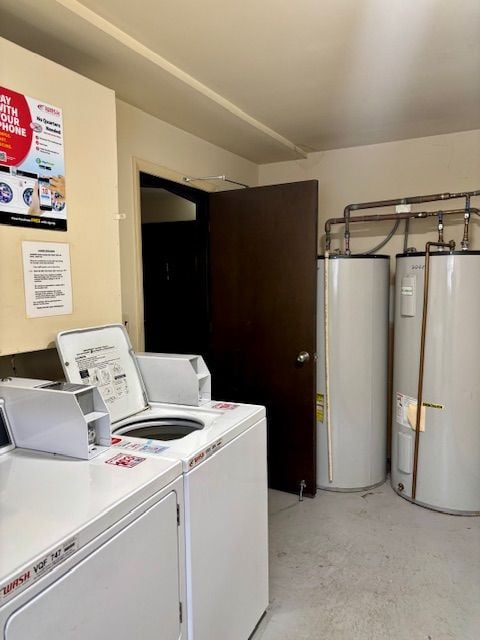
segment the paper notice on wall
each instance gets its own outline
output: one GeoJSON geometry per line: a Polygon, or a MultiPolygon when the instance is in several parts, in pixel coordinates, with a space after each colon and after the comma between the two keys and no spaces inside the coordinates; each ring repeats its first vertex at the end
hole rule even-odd
{"type": "MultiPolygon", "coordinates": [[[[396,395],[396,421],[403,426],[414,430],[416,429],[417,409],[417,399],[397,392],[396,395]]],[[[420,431],[425,431],[425,406],[422,406],[420,421],[420,431]]]]}
{"type": "Polygon", "coordinates": [[[72,290],[69,245],[65,243],[56,243],[22,242],[23,265],[26,309],[27,317],[34,318],[58,315],[67,315],[72,313],[72,290]]]}

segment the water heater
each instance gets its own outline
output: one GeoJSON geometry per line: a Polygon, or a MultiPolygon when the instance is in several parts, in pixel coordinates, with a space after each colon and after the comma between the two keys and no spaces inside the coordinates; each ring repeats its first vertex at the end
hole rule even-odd
{"type": "Polygon", "coordinates": [[[330,255],[328,259],[320,258],[317,264],[318,283],[317,290],[317,482],[318,488],[342,491],[362,490],[384,483],[386,476],[387,391],[389,287],[389,257],[378,255],[330,255]]]}
{"type": "Polygon", "coordinates": [[[417,422],[417,397],[424,288],[425,253],[408,253],[397,256],[395,302],[395,326],[392,439],[392,486],[402,496],[418,504],[449,513],[480,515],[480,251],[438,251],[431,254],[426,325],[422,404],[419,425],[415,496],[412,491],[415,462],[415,438],[417,422]]]}

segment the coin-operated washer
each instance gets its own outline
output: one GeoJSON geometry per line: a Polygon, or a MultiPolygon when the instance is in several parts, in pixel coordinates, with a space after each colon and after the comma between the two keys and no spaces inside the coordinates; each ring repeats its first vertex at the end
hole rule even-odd
{"type": "Polygon", "coordinates": [[[268,566],[266,424],[264,407],[211,401],[210,396],[210,376],[200,356],[176,356],[153,354],[135,355],[122,324],[62,332],[57,338],[57,345],[67,380],[73,383],[97,384],[110,411],[114,445],[119,451],[157,457],[168,456],[181,461],[184,475],[188,631],[190,640],[248,640],[268,604],[268,566]]]}
{"type": "Polygon", "coordinates": [[[77,458],[90,459],[107,450],[111,445],[111,429],[109,412],[97,388],[93,386],[24,378],[5,378],[0,383],[0,396],[6,403],[14,440],[17,447],[65,455],[77,458]]]}
{"type": "MultiPolygon", "coordinates": [[[[183,610],[185,601],[184,530],[178,523],[184,512],[182,469],[180,461],[129,454],[110,448],[89,459],[77,459],[55,454],[12,447],[14,434],[8,427],[9,400],[0,402],[0,441],[4,452],[0,457],[0,635],[5,640],[66,640],[101,639],[186,640],[187,633],[183,610]]],[[[49,426],[37,420],[36,429],[49,426]]]]}

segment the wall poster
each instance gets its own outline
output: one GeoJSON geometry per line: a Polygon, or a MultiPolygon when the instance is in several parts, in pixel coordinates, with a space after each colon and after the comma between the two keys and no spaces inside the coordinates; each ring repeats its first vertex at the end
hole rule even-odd
{"type": "Polygon", "coordinates": [[[62,110],[51,105],[0,86],[0,224],[4,224],[65,231],[67,227],[67,215],[62,110]]]}

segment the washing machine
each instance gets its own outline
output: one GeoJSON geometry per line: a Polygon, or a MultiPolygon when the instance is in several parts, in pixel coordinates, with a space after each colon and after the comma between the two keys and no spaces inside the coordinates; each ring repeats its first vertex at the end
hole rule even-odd
{"type": "MultiPolygon", "coordinates": [[[[268,532],[267,509],[266,421],[264,407],[212,400],[199,394],[198,406],[152,402],[152,389],[182,385],[182,380],[173,383],[161,366],[157,377],[148,355],[137,359],[123,325],[111,325],[60,333],[57,338],[57,346],[68,382],[97,383],[111,415],[114,448],[120,452],[157,458],[167,457],[178,460],[182,464],[185,510],[186,569],[188,632],[189,640],[248,640],[268,606],[268,532]]],[[[200,382],[205,381],[205,370],[196,373],[200,382]]]]}
{"type": "Polygon", "coordinates": [[[111,449],[90,460],[80,460],[52,454],[16,448],[0,456],[0,635],[5,640],[95,640],[140,638],[144,640],[186,640],[186,626],[183,610],[185,601],[184,564],[184,534],[179,522],[184,512],[182,470],[179,461],[129,454],[111,449]]]}
{"type": "Polygon", "coordinates": [[[0,166],[0,202],[1,210],[13,214],[26,214],[32,202],[32,195],[37,186],[38,175],[34,173],[18,170],[5,166],[0,166]]]}

